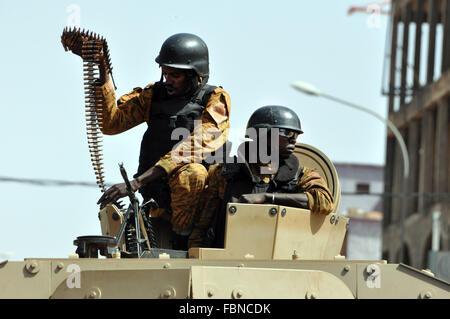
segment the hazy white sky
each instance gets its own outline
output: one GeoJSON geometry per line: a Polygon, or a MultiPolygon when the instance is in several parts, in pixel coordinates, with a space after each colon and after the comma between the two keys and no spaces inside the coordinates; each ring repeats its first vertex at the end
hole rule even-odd
{"type": "MultiPolygon", "coordinates": [[[[79,20],[80,26],[101,34],[108,39],[118,96],[160,79],[160,70],[154,61],[164,40],[172,34],[183,32],[195,33],[204,39],[210,50],[210,84],[223,86],[231,96],[231,125],[233,129],[244,128],[251,113],[258,107],[269,104],[287,105],[298,112],[305,132],[298,141],[312,145],[324,152],[332,161],[383,165],[385,156],[385,126],[369,115],[327,100],[305,96],[289,87],[291,82],[299,80],[310,82],[328,93],[369,107],[383,116],[387,114],[387,99],[381,95],[382,70],[384,57],[387,17],[358,13],[346,15],[350,6],[367,4],[371,1],[329,0],[232,1],[214,2],[204,0],[186,1],[10,1],[0,0],[0,38],[2,42],[0,53],[0,79],[2,123],[0,130],[1,147],[0,176],[96,182],[90,160],[85,129],[82,66],[80,58],[64,51],[59,39],[64,27],[79,20]]],[[[97,201],[101,194],[99,189],[86,187],[45,187],[14,183],[0,183],[1,210],[0,257],[8,253],[14,261],[28,257],[66,257],[74,251],[73,240],[80,235],[100,234],[97,201]]],[[[106,183],[122,182],[117,163],[123,162],[130,176],[136,172],[141,138],[147,126],[143,124],[123,134],[104,137],[104,156],[106,183]]]]}

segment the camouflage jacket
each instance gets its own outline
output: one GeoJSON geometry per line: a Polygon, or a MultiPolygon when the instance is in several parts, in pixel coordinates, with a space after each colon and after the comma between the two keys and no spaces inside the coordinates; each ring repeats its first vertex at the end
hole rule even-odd
{"type": "MultiPolygon", "coordinates": [[[[190,139],[186,140],[178,145],[176,149],[163,156],[155,165],[164,169],[169,176],[187,162],[201,162],[209,154],[221,146],[227,138],[229,127],[229,119],[231,102],[228,93],[218,86],[213,92],[200,118],[201,128],[195,128],[191,135],[190,139]],[[183,162],[180,162],[178,155],[181,151],[190,149],[190,154],[183,153],[183,162]],[[219,139],[217,135],[211,133],[222,133],[219,139]]],[[[111,135],[121,133],[144,122],[151,123],[150,112],[152,96],[152,83],[143,89],[138,87],[131,92],[120,97],[117,101],[112,83],[109,79],[100,89],[104,102],[102,113],[102,132],[107,135],[111,135]]]]}

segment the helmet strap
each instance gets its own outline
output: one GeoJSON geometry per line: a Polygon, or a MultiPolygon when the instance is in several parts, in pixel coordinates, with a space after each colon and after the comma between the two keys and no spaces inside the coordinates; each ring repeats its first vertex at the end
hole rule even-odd
{"type": "Polygon", "coordinates": [[[203,97],[206,91],[206,87],[205,87],[208,81],[209,77],[210,76],[206,76],[201,78],[201,81],[191,99],[191,102],[196,103],[201,105],[203,97]]]}

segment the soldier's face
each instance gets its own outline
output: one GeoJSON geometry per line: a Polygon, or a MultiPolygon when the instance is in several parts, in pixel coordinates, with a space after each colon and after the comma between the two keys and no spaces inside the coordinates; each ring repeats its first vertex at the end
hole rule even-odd
{"type": "Polygon", "coordinates": [[[186,93],[189,88],[189,84],[187,80],[186,74],[184,70],[165,66],[162,66],[162,70],[163,76],[165,80],[164,82],[168,95],[173,96],[180,96],[186,93]]]}
{"type": "Polygon", "coordinates": [[[295,152],[295,145],[297,141],[298,133],[286,134],[285,133],[289,133],[290,131],[283,132],[280,128],[278,135],[277,143],[272,143],[272,138],[273,138],[272,133],[267,134],[267,146],[268,148],[266,152],[270,150],[270,153],[276,152],[276,156],[277,156],[281,159],[285,159],[295,152]]]}
{"type": "Polygon", "coordinates": [[[287,137],[280,135],[279,138],[279,152],[280,158],[284,159],[289,157],[294,152],[295,148],[296,140],[297,136],[287,137]]]}

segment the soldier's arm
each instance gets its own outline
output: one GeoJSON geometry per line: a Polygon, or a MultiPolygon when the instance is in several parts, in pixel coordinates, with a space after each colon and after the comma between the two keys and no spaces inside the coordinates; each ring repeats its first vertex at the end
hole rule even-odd
{"type": "Polygon", "coordinates": [[[100,77],[97,83],[97,97],[101,102],[102,108],[101,113],[102,125],[101,132],[107,135],[119,134],[148,120],[152,90],[150,88],[143,90],[140,88],[136,88],[131,92],[122,96],[116,101],[116,96],[112,82],[106,70],[105,62],[101,58],[98,64],[100,77]]]}
{"type": "Polygon", "coordinates": [[[271,193],[245,194],[239,197],[239,202],[257,204],[271,204],[308,209],[315,213],[328,214],[332,211],[334,206],[333,201],[333,197],[328,189],[326,183],[317,172],[303,167],[301,177],[298,182],[294,193],[271,193]]]}
{"type": "Polygon", "coordinates": [[[308,208],[312,213],[329,214],[333,210],[334,206],[334,200],[332,195],[326,184],[325,180],[315,171],[311,169],[307,168],[303,168],[303,171],[298,183],[297,184],[297,192],[307,196],[308,200],[308,208]]]}
{"type": "Polygon", "coordinates": [[[160,167],[166,171],[168,176],[177,169],[187,163],[200,163],[214,151],[221,147],[227,138],[229,127],[230,104],[231,104],[229,95],[221,88],[216,88],[212,94],[200,118],[200,124],[195,127],[189,138],[177,145],[176,148],[161,158],[155,165],[160,167]],[[186,149],[188,154],[186,156],[186,149]]]}
{"type": "Polygon", "coordinates": [[[309,201],[308,196],[304,193],[260,193],[256,194],[244,194],[239,197],[239,202],[245,203],[258,204],[272,204],[279,205],[309,209],[309,201]]]}

